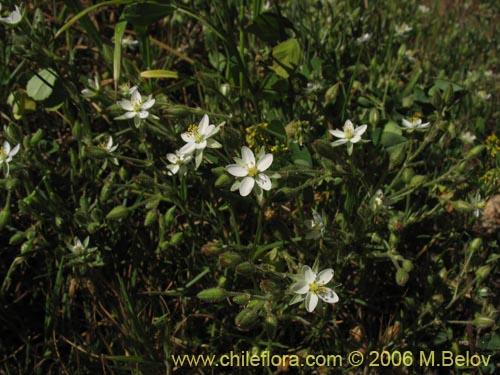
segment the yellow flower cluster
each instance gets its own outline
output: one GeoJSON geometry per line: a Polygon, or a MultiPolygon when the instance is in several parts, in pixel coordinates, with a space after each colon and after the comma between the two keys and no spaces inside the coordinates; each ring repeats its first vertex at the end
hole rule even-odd
{"type": "Polygon", "coordinates": [[[275,145],[270,147],[271,152],[276,154],[278,153],[282,153],[288,151],[288,149],[287,145],[282,143],[279,143],[275,145]]]}
{"type": "Polygon", "coordinates": [[[494,158],[500,151],[500,141],[496,134],[492,134],[486,138],[486,149],[490,156],[494,158]]]}
{"type": "Polygon", "coordinates": [[[268,143],[270,139],[268,134],[263,130],[268,127],[268,123],[258,123],[260,124],[253,125],[247,128],[246,129],[246,142],[250,148],[254,148],[257,146],[262,145],[268,143]]]}

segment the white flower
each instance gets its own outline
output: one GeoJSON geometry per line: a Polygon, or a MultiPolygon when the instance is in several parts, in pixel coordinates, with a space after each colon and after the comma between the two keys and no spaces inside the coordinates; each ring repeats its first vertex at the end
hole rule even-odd
{"type": "Polygon", "coordinates": [[[395,27],[395,31],[397,35],[402,35],[412,30],[412,27],[411,27],[405,23],[402,24],[395,27]]]}
{"type": "Polygon", "coordinates": [[[349,155],[351,155],[353,148],[353,144],[359,142],[361,139],[362,134],[366,131],[368,125],[362,125],[355,128],[351,121],[347,120],[343,127],[343,131],[337,129],[333,130],[328,130],[332,135],[341,139],[332,142],[332,146],[335,147],[343,144],[347,144],[347,150],[349,155]]]}
{"type": "Polygon", "coordinates": [[[86,252],[87,252],[87,248],[89,243],[89,237],[86,238],[83,243],[82,243],[78,237],[74,237],[74,245],[72,246],[68,246],[71,252],[76,255],[81,255],[86,252]]]}
{"type": "Polygon", "coordinates": [[[315,239],[315,240],[320,238],[323,237],[325,230],[325,225],[323,221],[322,217],[317,211],[313,210],[312,212],[313,216],[313,220],[306,220],[304,223],[306,227],[310,230],[306,235],[305,239],[315,239]]]}
{"type": "Polygon", "coordinates": [[[187,173],[187,169],[186,165],[190,162],[192,158],[192,154],[181,154],[178,150],[174,153],[167,153],[167,159],[172,164],[168,164],[167,167],[169,170],[169,175],[173,175],[179,172],[179,174],[184,175],[187,173]]]}
{"type": "Polygon", "coordinates": [[[120,85],[119,88],[122,96],[127,97],[132,95],[134,91],[136,91],[138,88],[139,87],[135,85],[135,86],[130,87],[130,83],[127,83],[120,85]]]}
{"type": "Polygon", "coordinates": [[[476,138],[476,135],[475,135],[469,131],[466,132],[461,134],[460,136],[460,140],[465,144],[473,144],[476,138]]]}
{"type": "Polygon", "coordinates": [[[90,79],[88,79],[88,88],[83,89],[81,92],[82,96],[86,98],[91,98],[97,96],[98,92],[100,89],[100,85],[97,75],[96,77],[95,75],[94,80],[90,79]]]}
{"type": "Polygon", "coordinates": [[[115,151],[117,149],[118,145],[119,144],[114,145],[112,136],[110,136],[107,143],[105,145],[103,144],[100,146],[102,147],[109,153],[111,153],[115,151]]]}
{"type": "Polygon", "coordinates": [[[366,42],[370,40],[371,39],[371,35],[370,33],[366,33],[356,39],[356,43],[361,44],[366,42]]]}
{"type": "Polygon", "coordinates": [[[237,163],[226,166],[226,171],[235,177],[242,178],[242,181],[238,180],[231,186],[231,191],[238,189],[242,197],[250,194],[256,184],[257,184],[256,191],[258,196],[262,195],[262,189],[268,191],[270,190],[272,185],[270,177],[263,172],[269,168],[273,161],[273,155],[269,153],[264,155],[262,151],[258,160],[257,163],[254,154],[248,147],[243,146],[241,150],[242,158],[233,158],[237,163]]]}
{"type": "MultiPolygon", "coordinates": [[[[334,273],[333,269],[329,268],[322,271],[317,274],[308,266],[303,266],[301,274],[298,281],[291,286],[291,291],[300,295],[305,295],[305,306],[308,312],[312,312],[316,307],[319,300],[320,299],[327,303],[333,304],[339,301],[338,295],[331,289],[325,286],[329,282],[330,282],[333,277],[334,273]]],[[[302,301],[304,298],[295,298],[291,303],[296,303],[302,301]]]]}
{"type": "Polygon", "coordinates": [[[491,99],[491,94],[487,92],[484,90],[480,90],[476,93],[479,98],[486,101],[487,100],[491,99]]]}
{"type": "Polygon", "coordinates": [[[419,4],[418,9],[421,13],[426,14],[430,11],[429,7],[428,7],[425,5],[420,5],[419,4]]]}
{"type": "Polygon", "coordinates": [[[416,56],[416,52],[410,49],[408,49],[407,51],[406,49],[404,56],[411,62],[415,62],[417,60],[415,56],[416,56]]]}
{"type": "MultiPolygon", "coordinates": [[[[4,23],[8,25],[15,26],[22,20],[22,16],[21,11],[17,5],[16,4],[15,9],[15,10],[11,12],[8,16],[4,17],[0,17],[0,22],[4,23]]],[[[1,3],[0,5],[0,11],[1,9],[1,3]]]]}
{"type": "Polygon", "coordinates": [[[137,89],[130,89],[131,93],[131,100],[124,99],[116,103],[127,112],[123,115],[115,118],[117,120],[129,119],[134,118],[134,125],[138,128],[143,120],[149,117],[149,109],[154,105],[155,101],[150,94],[144,101],[140,93],[137,89]]]}
{"type": "Polygon", "coordinates": [[[15,156],[18,152],[20,148],[19,144],[13,148],[11,149],[9,142],[5,141],[4,141],[3,145],[0,149],[0,165],[5,165],[6,169],[6,176],[8,176],[10,171],[9,164],[12,160],[13,156],[15,156]]]}
{"type": "Polygon", "coordinates": [[[417,117],[413,117],[410,121],[406,119],[403,119],[402,122],[404,127],[403,129],[408,131],[410,133],[416,130],[420,131],[424,130],[429,127],[430,122],[424,123],[423,124],[421,119],[417,117]]]}
{"type": "Polygon", "coordinates": [[[127,36],[127,37],[122,39],[121,42],[122,46],[127,47],[125,48],[135,49],[139,42],[138,40],[134,40],[131,36],[127,36]]]}
{"type": "Polygon", "coordinates": [[[209,117],[205,114],[198,125],[190,125],[187,132],[181,134],[181,138],[187,143],[179,150],[179,153],[186,155],[196,152],[195,163],[195,167],[198,168],[201,163],[203,156],[203,151],[206,147],[211,148],[218,148],[222,147],[220,143],[210,138],[219,131],[220,127],[209,123],[209,117]]]}

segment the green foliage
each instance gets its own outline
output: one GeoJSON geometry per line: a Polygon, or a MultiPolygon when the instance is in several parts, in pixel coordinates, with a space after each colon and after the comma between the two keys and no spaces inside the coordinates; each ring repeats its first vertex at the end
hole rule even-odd
{"type": "MultiPolygon", "coordinates": [[[[494,1],[465,2],[448,9],[445,2],[422,2],[310,1],[132,1],[72,2],[31,1],[22,5],[24,16],[18,25],[0,25],[0,126],[2,130],[0,158],[0,373],[87,373],[132,374],[211,373],[216,369],[174,364],[171,355],[238,353],[296,355],[303,361],[308,354],[339,354],[345,358],[353,350],[425,353],[446,351],[492,355],[492,361],[476,370],[487,375],[498,371],[499,184],[500,172],[498,49],[494,1]],[[307,279],[303,266],[311,266],[314,277],[307,279]]],[[[276,367],[238,367],[238,373],[275,373],[276,367]]],[[[393,370],[412,375],[435,370],[412,366],[393,370]]],[[[2,2],[1,18],[14,10],[14,2],[2,2]]],[[[365,360],[358,371],[382,374],[365,360]]],[[[338,373],[356,372],[344,362],[338,373]]],[[[449,367],[447,373],[463,373],[459,367],[449,367]]],[[[312,369],[288,368],[304,375],[312,369]]],[[[318,364],[316,372],[330,371],[318,364]]]]}

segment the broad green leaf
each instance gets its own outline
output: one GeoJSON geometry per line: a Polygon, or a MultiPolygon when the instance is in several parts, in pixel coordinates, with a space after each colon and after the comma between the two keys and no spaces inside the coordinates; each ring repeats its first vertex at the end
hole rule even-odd
{"type": "Polygon", "coordinates": [[[390,120],[385,126],[381,138],[380,143],[385,147],[390,147],[408,141],[408,139],[402,135],[402,130],[398,127],[396,123],[390,120]]]}
{"type": "Polygon", "coordinates": [[[289,72],[294,71],[298,65],[300,60],[301,54],[300,46],[297,39],[291,38],[279,44],[273,48],[272,52],[272,56],[274,61],[270,69],[274,71],[278,75],[286,79],[289,77],[289,72]]]}
{"type": "Polygon", "coordinates": [[[282,16],[275,13],[265,12],[258,15],[248,27],[247,32],[253,33],[263,41],[268,43],[272,43],[285,37],[286,37],[285,28],[293,29],[293,24],[286,18],[282,16]]]}
{"type": "Polygon", "coordinates": [[[303,147],[301,148],[298,144],[294,142],[290,142],[289,147],[290,150],[293,163],[299,166],[301,166],[311,168],[312,166],[312,159],[307,147],[303,147]]]}
{"type": "Polygon", "coordinates": [[[37,101],[41,101],[46,99],[52,94],[53,90],[57,77],[53,71],[48,69],[44,69],[40,71],[29,80],[27,86],[27,92],[30,97],[37,101]]]}
{"type": "Polygon", "coordinates": [[[173,71],[167,70],[148,70],[140,73],[140,76],[144,78],[166,78],[177,79],[178,77],[178,73],[173,71]]]}

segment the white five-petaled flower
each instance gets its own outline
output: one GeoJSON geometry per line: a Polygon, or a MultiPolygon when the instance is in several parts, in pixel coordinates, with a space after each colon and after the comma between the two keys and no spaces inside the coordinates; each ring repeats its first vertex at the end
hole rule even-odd
{"type": "Polygon", "coordinates": [[[412,27],[411,27],[405,23],[402,24],[395,27],[395,31],[397,35],[402,35],[412,30],[412,27]]]}
{"type": "MultiPolygon", "coordinates": [[[[16,26],[22,19],[22,13],[19,7],[16,4],[15,9],[15,10],[11,12],[8,16],[4,17],[0,17],[0,22],[12,26],[16,26]]],[[[1,9],[1,3],[0,5],[0,11],[1,9]]]]}
{"type": "Polygon", "coordinates": [[[100,89],[100,84],[97,76],[95,76],[93,81],[92,79],[88,79],[88,88],[83,89],[81,92],[82,96],[86,98],[91,98],[97,96],[98,93],[100,89]]]}
{"type": "Polygon", "coordinates": [[[150,94],[144,101],[140,93],[136,88],[133,92],[131,88],[131,100],[124,99],[116,103],[127,112],[123,115],[115,118],[117,120],[129,119],[134,118],[134,125],[138,128],[143,120],[149,117],[149,109],[154,105],[155,101],[150,94]]]}
{"type": "MultiPolygon", "coordinates": [[[[333,277],[334,273],[333,269],[329,268],[317,273],[312,270],[309,266],[303,266],[301,274],[298,278],[299,280],[291,286],[291,291],[302,296],[305,294],[305,306],[307,311],[310,312],[314,311],[320,299],[327,303],[333,304],[339,301],[338,295],[330,288],[326,287],[333,277]]],[[[296,298],[291,302],[294,303],[301,302],[304,298],[296,298]]]]}
{"type": "Polygon", "coordinates": [[[9,164],[12,160],[13,156],[15,156],[18,152],[20,148],[19,144],[15,146],[15,147],[11,149],[11,145],[6,141],[4,141],[3,145],[0,149],[0,165],[5,165],[6,167],[6,176],[8,176],[10,171],[9,164]]]}
{"type": "Polygon", "coordinates": [[[475,135],[469,131],[466,132],[461,134],[460,136],[460,140],[465,144],[473,144],[476,138],[476,135],[475,135]]]}
{"type": "Polygon", "coordinates": [[[353,148],[353,144],[359,142],[361,139],[362,134],[366,131],[368,125],[362,125],[355,128],[351,121],[347,120],[343,127],[343,131],[338,129],[332,130],[328,130],[332,135],[340,139],[337,140],[331,143],[333,147],[339,146],[343,144],[347,144],[347,150],[349,155],[351,155],[353,148]]]}
{"type": "Polygon", "coordinates": [[[484,90],[480,90],[477,92],[477,96],[481,99],[486,101],[490,99],[491,99],[491,94],[487,92],[484,90]]]}
{"type": "Polygon", "coordinates": [[[139,41],[134,39],[130,36],[126,36],[128,37],[122,38],[121,42],[122,46],[126,47],[127,48],[135,49],[136,47],[139,43],[139,41]]]}
{"type": "Polygon", "coordinates": [[[110,136],[107,143],[106,142],[105,146],[103,142],[102,146],[108,153],[112,153],[113,152],[117,149],[118,145],[119,144],[114,145],[112,136],[110,136]]]}
{"type": "Polygon", "coordinates": [[[306,235],[305,239],[315,239],[315,240],[320,238],[323,237],[325,230],[325,225],[322,217],[317,211],[313,210],[312,209],[313,219],[305,220],[304,224],[309,230],[309,231],[306,235]]]}
{"type": "Polygon", "coordinates": [[[188,155],[196,152],[195,161],[195,167],[198,168],[203,158],[203,150],[206,148],[219,148],[223,146],[220,143],[210,138],[213,136],[219,131],[220,127],[209,123],[209,118],[207,114],[205,114],[198,125],[189,125],[187,132],[181,134],[181,138],[187,143],[179,150],[180,154],[188,155]]]}
{"type": "Polygon", "coordinates": [[[86,238],[82,243],[78,237],[74,237],[74,243],[72,246],[68,246],[71,252],[76,255],[80,255],[84,254],[87,250],[87,249],[89,242],[89,237],[86,238]]]}
{"type": "Polygon", "coordinates": [[[167,153],[167,159],[172,164],[168,164],[167,167],[169,170],[169,174],[172,175],[179,173],[180,175],[184,175],[187,173],[187,169],[186,165],[190,162],[192,158],[192,154],[181,154],[178,150],[174,153],[167,153]]]}
{"type": "Polygon", "coordinates": [[[243,146],[241,150],[242,158],[234,158],[236,164],[227,165],[226,171],[230,174],[243,180],[238,180],[232,185],[231,190],[232,191],[239,189],[241,196],[247,196],[256,187],[257,196],[261,197],[263,193],[262,190],[270,190],[272,185],[270,177],[266,174],[264,172],[269,168],[273,161],[273,155],[269,153],[264,155],[263,149],[258,155],[258,161],[256,161],[254,154],[248,147],[243,146]]]}
{"type": "Polygon", "coordinates": [[[430,123],[428,122],[423,124],[421,119],[417,117],[413,117],[410,121],[406,119],[402,119],[402,123],[404,127],[403,129],[406,130],[411,133],[412,132],[416,130],[420,131],[423,130],[427,129],[430,123]]]}
{"type": "Polygon", "coordinates": [[[371,35],[370,33],[366,33],[356,39],[356,43],[361,44],[366,42],[370,40],[371,39],[371,35]]]}

